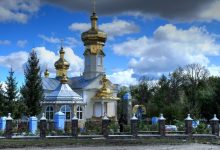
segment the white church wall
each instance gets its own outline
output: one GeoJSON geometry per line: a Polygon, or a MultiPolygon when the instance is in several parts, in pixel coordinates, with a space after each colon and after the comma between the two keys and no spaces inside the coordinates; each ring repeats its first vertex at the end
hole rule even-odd
{"type": "Polygon", "coordinates": [[[94,97],[95,93],[94,91],[85,90],[84,93],[84,101],[85,99],[87,106],[86,104],[85,115],[86,120],[87,119],[92,117],[93,115],[93,100],[92,102],[91,98],[94,97]]]}
{"type": "Polygon", "coordinates": [[[102,104],[99,102],[100,103],[96,102],[95,105],[95,110],[94,108],[95,114],[96,117],[100,117],[102,114],[101,113],[102,109],[101,111],[102,107],[102,104]]]}
{"type": "Polygon", "coordinates": [[[107,115],[108,117],[112,117],[115,116],[115,103],[114,102],[111,102],[107,103],[107,115]]]}

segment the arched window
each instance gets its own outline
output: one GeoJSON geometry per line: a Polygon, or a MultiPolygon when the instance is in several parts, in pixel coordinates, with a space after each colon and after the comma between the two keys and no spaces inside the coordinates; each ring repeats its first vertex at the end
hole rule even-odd
{"type": "Polygon", "coordinates": [[[102,56],[98,55],[100,56],[97,56],[97,65],[102,65],[102,56]]]}
{"type": "Polygon", "coordinates": [[[62,112],[65,114],[67,120],[70,120],[71,118],[71,110],[69,106],[67,105],[63,105],[60,110],[62,112]]]}
{"type": "Polygon", "coordinates": [[[83,110],[81,106],[78,106],[77,109],[77,117],[78,119],[82,119],[83,117],[83,110]]]}
{"type": "Polygon", "coordinates": [[[85,61],[85,65],[88,66],[90,65],[90,57],[89,56],[85,56],[85,60],[83,61],[85,61]]]}
{"type": "Polygon", "coordinates": [[[46,113],[45,111],[46,117],[46,119],[51,120],[53,120],[54,111],[52,106],[47,106],[46,109],[46,113]]]}

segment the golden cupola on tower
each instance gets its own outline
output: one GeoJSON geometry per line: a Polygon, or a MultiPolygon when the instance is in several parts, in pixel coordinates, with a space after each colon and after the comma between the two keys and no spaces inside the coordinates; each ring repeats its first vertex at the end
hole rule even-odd
{"type": "Polygon", "coordinates": [[[65,53],[65,52],[62,46],[61,47],[61,48],[59,52],[60,53],[60,57],[58,61],[56,61],[54,65],[56,69],[56,76],[58,77],[62,77],[63,75],[67,76],[67,71],[69,68],[70,64],[66,61],[64,57],[65,53]]]}
{"type": "Polygon", "coordinates": [[[84,44],[86,48],[84,55],[88,52],[90,52],[90,54],[95,54],[103,53],[104,56],[103,47],[105,44],[107,38],[107,34],[103,31],[99,30],[98,27],[97,23],[98,17],[96,14],[95,10],[94,9],[91,18],[90,16],[91,22],[91,28],[87,31],[82,33],[81,38],[84,43],[84,44]]]}
{"type": "Polygon", "coordinates": [[[50,74],[50,71],[49,73],[48,69],[47,67],[44,73],[45,78],[48,78],[50,74]]]}

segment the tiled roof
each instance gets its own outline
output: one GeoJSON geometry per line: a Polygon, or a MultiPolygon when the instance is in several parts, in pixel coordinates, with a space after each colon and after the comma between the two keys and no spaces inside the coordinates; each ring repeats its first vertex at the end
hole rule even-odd
{"type": "Polygon", "coordinates": [[[78,94],[72,90],[68,84],[60,84],[56,89],[47,95],[46,94],[45,100],[51,100],[55,101],[55,100],[74,101],[83,101],[82,97],[78,94]]]}
{"type": "Polygon", "coordinates": [[[60,84],[60,81],[54,78],[42,78],[43,88],[44,90],[51,91],[55,90],[60,84]]]}
{"type": "Polygon", "coordinates": [[[89,84],[95,80],[98,76],[92,79],[88,79],[90,80],[84,78],[83,76],[78,76],[80,77],[75,77],[69,78],[69,85],[70,85],[72,89],[82,89],[89,85],[89,84]]]}

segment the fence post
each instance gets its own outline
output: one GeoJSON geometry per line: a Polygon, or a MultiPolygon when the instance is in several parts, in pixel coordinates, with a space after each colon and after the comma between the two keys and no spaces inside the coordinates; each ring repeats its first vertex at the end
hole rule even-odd
{"type": "Polygon", "coordinates": [[[43,112],[42,117],[40,120],[40,137],[42,138],[46,138],[47,124],[47,120],[44,113],[43,112]]]}
{"type": "Polygon", "coordinates": [[[185,120],[185,134],[190,135],[188,136],[192,136],[192,120],[193,120],[190,116],[190,114],[188,114],[186,119],[185,120]]]}
{"type": "Polygon", "coordinates": [[[57,130],[59,130],[64,131],[65,127],[65,118],[66,120],[65,116],[66,117],[64,113],[60,111],[54,114],[55,128],[57,130]]]}
{"type": "Polygon", "coordinates": [[[72,136],[77,138],[78,136],[78,119],[75,114],[74,117],[72,119],[72,136]]]}
{"type": "Polygon", "coordinates": [[[166,120],[163,115],[164,114],[160,114],[160,116],[158,120],[159,126],[159,133],[161,136],[165,136],[165,120],[166,120]]]}
{"type": "Polygon", "coordinates": [[[6,119],[6,128],[5,137],[9,139],[12,138],[12,133],[13,135],[12,130],[12,121],[13,119],[11,117],[11,113],[8,113],[8,117],[6,119]]]}
{"type": "Polygon", "coordinates": [[[106,113],[105,113],[103,118],[102,119],[102,133],[105,138],[107,138],[109,135],[109,131],[108,126],[110,121],[109,118],[108,118],[106,113]]]}
{"type": "Polygon", "coordinates": [[[135,113],[131,119],[130,118],[131,126],[131,132],[132,136],[136,138],[138,133],[138,120],[135,115],[135,113]]]}
{"type": "Polygon", "coordinates": [[[4,132],[6,128],[6,121],[7,117],[1,117],[0,120],[0,131],[3,131],[4,132]]]}
{"type": "Polygon", "coordinates": [[[211,123],[212,133],[214,135],[219,136],[219,120],[216,116],[216,115],[215,113],[213,119],[211,119],[211,123]]]}
{"type": "Polygon", "coordinates": [[[30,132],[35,135],[37,131],[37,127],[38,121],[36,117],[34,116],[33,116],[29,118],[29,132],[30,132]]]}

